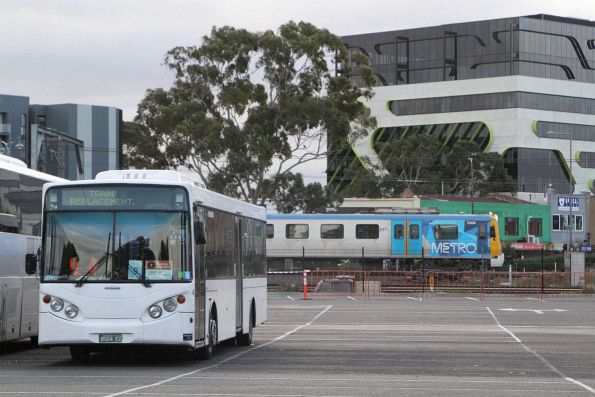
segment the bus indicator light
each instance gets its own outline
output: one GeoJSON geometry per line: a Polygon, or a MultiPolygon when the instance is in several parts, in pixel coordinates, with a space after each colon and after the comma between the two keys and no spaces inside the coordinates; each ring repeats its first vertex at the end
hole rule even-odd
{"type": "Polygon", "coordinates": [[[49,304],[51,301],[51,296],[49,295],[45,295],[43,298],[43,302],[47,304],[49,304]]]}
{"type": "Polygon", "coordinates": [[[177,301],[180,305],[181,304],[185,303],[186,299],[184,295],[178,295],[177,297],[177,301]]]}

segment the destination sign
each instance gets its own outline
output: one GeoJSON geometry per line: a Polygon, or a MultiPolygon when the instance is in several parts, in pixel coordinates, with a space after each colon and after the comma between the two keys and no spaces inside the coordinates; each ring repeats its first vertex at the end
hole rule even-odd
{"type": "Polygon", "coordinates": [[[144,186],[111,186],[85,187],[58,187],[48,190],[45,209],[50,210],[68,209],[73,210],[96,209],[124,209],[171,210],[188,210],[188,206],[185,191],[180,187],[144,186]]]}
{"type": "Polygon", "coordinates": [[[118,198],[116,190],[89,190],[84,192],[84,198],[77,194],[75,197],[71,197],[67,194],[63,196],[63,203],[67,205],[70,206],[91,206],[95,207],[102,206],[119,206],[134,207],[134,200],[131,198],[118,198]],[[64,203],[65,199],[68,203],[64,203]]]}

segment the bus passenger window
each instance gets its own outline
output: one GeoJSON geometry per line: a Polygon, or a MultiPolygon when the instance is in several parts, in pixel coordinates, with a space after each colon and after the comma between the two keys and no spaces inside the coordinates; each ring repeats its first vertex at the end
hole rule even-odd
{"type": "Polygon", "coordinates": [[[415,240],[419,239],[419,225],[415,224],[409,226],[409,239],[411,239],[415,240]]]}
{"type": "Polygon", "coordinates": [[[394,239],[399,240],[404,238],[404,226],[402,225],[395,225],[394,228],[394,239]]]}

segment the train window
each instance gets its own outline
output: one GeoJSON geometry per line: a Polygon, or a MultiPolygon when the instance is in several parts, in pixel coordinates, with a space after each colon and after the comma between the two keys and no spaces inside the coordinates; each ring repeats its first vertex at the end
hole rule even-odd
{"type": "Polygon", "coordinates": [[[496,233],[495,228],[494,226],[490,226],[490,236],[491,238],[495,238],[496,237],[496,233]]]}
{"type": "Polygon", "coordinates": [[[322,239],[344,239],[344,226],[341,224],[321,224],[320,234],[322,239]]]}
{"type": "Polygon", "coordinates": [[[486,228],[486,224],[482,223],[480,223],[479,226],[478,238],[482,240],[485,240],[487,236],[486,233],[487,232],[486,228]]]}
{"type": "Polygon", "coordinates": [[[411,239],[415,240],[419,239],[419,225],[415,224],[413,224],[409,226],[409,239],[411,239]]]}
{"type": "Polygon", "coordinates": [[[356,226],[356,239],[379,239],[379,225],[373,224],[361,224],[356,226]]]}
{"type": "Polygon", "coordinates": [[[309,236],[309,225],[305,224],[286,224],[286,238],[291,239],[307,239],[309,236]]]}
{"type": "Polygon", "coordinates": [[[395,225],[394,228],[394,239],[396,240],[400,240],[404,238],[404,226],[402,225],[395,225]]]}
{"type": "Polygon", "coordinates": [[[434,235],[435,239],[440,240],[454,240],[458,239],[458,225],[435,225],[433,229],[434,231],[434,235]]]}
{"type": "Polygon", "coordinates": [[[274,225],[272,224],[267,224],[266,227],[266,238],[269,239],[270,239],[274,238],[274,225]]]}

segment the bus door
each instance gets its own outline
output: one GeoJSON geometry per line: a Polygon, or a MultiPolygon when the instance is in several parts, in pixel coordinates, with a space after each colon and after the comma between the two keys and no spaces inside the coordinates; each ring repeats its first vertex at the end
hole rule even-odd
{"type": "Polygon", "coordinates": [[[243,267],[244,257],[243,253],[244,249],[244,236],[246,235],[247,221],[235,216],[235,228],[236,232],[235,235],[236,257],[234,261],[235,263],[236,291],[236,330],[242,328],[243,312],[243,267]]]}
{"type": "Polygon", "coordinates": [[[422,247],[421,224],[421,220],[408,220],[407,247],[407,254],[409,255],[423,257],[422,247]]]}
{"type": "MultiPolygon", "coordinates": [[[[200,340],[205,338],[205,325],[206,295],[206,289],[205,280],[206,276],[205,259],[205,244],[196,244],[196,239],[193,239],[195,255],[194,275],[195,279],[195,340],[200,340]]],[[[205,222],[204,209],[194,204],[194,216],[195,224],[196,226],[196,221],[205,222]]],[[[199,233],[195,226],[194,234],[199,233]]]]}
{"type": "Polygon", "coordinates": [[[406,245],[406,232],[407,222],[403,220],[392,220],[391,223],[392,236],[391,239],[391,255],[400,255],[402,256],[407,254],[406,245]]]}

